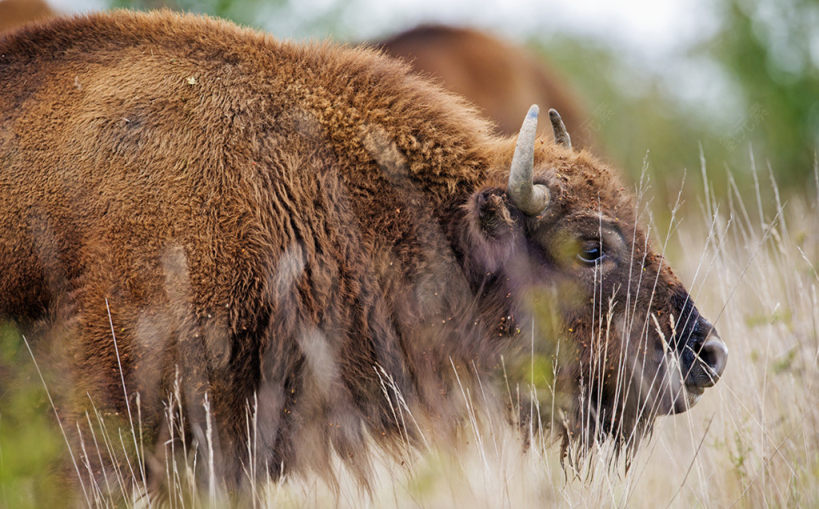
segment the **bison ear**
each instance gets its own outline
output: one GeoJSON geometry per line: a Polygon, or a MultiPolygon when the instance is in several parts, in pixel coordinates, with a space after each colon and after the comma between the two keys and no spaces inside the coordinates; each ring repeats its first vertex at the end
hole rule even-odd
{"type": "Polygon", "coordinates": [[[494,188],[477,190],[471,197],[468,208],[468,236],[471,244],[469,248],[475,260],[480,266],[482,270],[493,272],[499,268],[509,257],[517,244],[517,240],[520,236],[520,224],[516,217],[520,213],[509,203],[507,194],[502,189],[494,188]]]}

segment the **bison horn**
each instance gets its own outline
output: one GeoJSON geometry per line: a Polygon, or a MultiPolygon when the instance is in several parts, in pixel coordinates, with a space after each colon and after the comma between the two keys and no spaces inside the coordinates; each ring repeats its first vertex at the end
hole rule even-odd
{"type": "Polygon", "coordinates": [[[534,147],[536,137],[537,121],[539,109],[537,105],[532,105],[525,118],[518,136],[510,171],[508,186],[508,193],[512,201],[520,210],[529,215],[538,215],[548,206],[550,199],[549,190],[545,185],[533,185],[534,147]]]}
{"type": "Polygon", "coordinates": [[[555,141],[558,144],[570,149],[572,148],[570,136],[558,112],[553,108],[549,110],[549,116],[553,129],[555,141]]]}

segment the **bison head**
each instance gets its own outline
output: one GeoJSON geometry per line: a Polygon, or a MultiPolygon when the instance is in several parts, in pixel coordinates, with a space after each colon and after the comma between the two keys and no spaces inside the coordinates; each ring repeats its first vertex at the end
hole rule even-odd
{"type": "Polygon", "coordinates": [[[549,111],[557,144],[535,139],[538,108],[533,105],[525,119],[514,150],[507,186],[485,187],[476,191],[466,207],[468,264],[473,285],[486,304],[485,311],[505,336],[517,346],[524,382],[532,382],[541,408],[539,418],[547,417],[564,430],[564,443],[592,445],[610,436],[618,447],[635,445],[659,415],[682,412],[691,407],[707,387],[714,385],[724,371],[728,352],[713,326],[699,313],[685,289],[662,257],[653,251],[643,230],[637,224],[634,202],[603,165],[586,154],[572,151],[569,137],[556,110],[549,111]]]}

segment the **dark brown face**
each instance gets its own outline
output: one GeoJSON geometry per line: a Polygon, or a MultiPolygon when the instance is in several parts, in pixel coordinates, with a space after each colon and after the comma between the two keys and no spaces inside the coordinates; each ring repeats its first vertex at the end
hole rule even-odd
{"type": "Polygon", "coordinates": [[[552,163],[532,168],[532,176],[524,178],[536,191],[522,192],[524,202],[515,191],[512,177],[508,189],[488,188],[476,192],[467,208],[473,277],[481,280],[487,298],[499,301],[510,295],[509,312],[520,335],[516,342],[526,354],[534,355],[531,365],[542,359],[549,361],[552,377],[531,370],[531,381],[537,387],[540,375],[553,390],[537,392],[541,408],[552,407],[552,397],[563,414],[549,416],[565,424],[567,435],[592,440],[613,436],[619,445],[634,445],[658,415],[683,412],[695,404],[705,389],[714,385],[725,369],[728,351],[712,325],[700,315],[687,292],[661,257],[652,250],[642,229],[636,223],[634,206],[614,177],[591,158],[560,150],[552,153],[552,163]],[[524,201],[540,193],[542,199],[524,201]]]}
{"type": "MultiPolygon", "coordinates": [[[[697,402],[704,389],[715,384],[725,368],[728,352],[713,326],[700,315],[684,288],[661,257],[652,252],[642,231],[632,223],[633,212],[614,211],[598,203],[592,206],[580,205],[570,186],[571,178],[561,183],[552,174],[542,180],[552,190],[549,211],[533,216],[520,212],[501,189],[484,190],[475,195],[470,208],[473,244],[476,277],[491,277],[498,300],[511,293],[514,299],[509,314],[525,339],[534,330],[531,349],[536,358],[557,359],[557,381],[567,402],[562,409],[570,412],[569,426],[586,436],[614,436],[626,443],[636,442],[641,431],[649,427],[657,415],[683,412],[697,402]]],[[[541,407],[551,407],[548,390],[541,399],[541,407]]]]}
{"type": "MultiPolygon", "coordinates": [[[[661,257],[653,252],[641,229],[634,224],[633,214],[614,210],[598,202],[595,207],[573,199],[562,202],[559,197],[551,206],[562,212],[535,216],[521,216],[525,229],[525,264],[532,273],[548,276],[530,280],[529,291],[554,293],[552,286],[558,281],[561,287],[557,309],[579,360],[574,381],[586,395],[586,408],[579,408],[581,415],[593,415],[608,433],[628,436],[642,424],[650,424],[657,415],[682,412],[697,402],[704,389],[715,384],[725,368],[728,352],[713,326],[700,314],[682,285],[661,257]]],[[[535,308],[528,318],[538,320],[535,308]]],[[[556,189],[552,196],[561,196],[556,189]]]]}

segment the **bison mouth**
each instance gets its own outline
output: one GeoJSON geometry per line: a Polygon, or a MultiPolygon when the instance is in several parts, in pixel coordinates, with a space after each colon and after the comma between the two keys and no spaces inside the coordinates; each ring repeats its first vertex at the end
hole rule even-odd
{"type": "Polygon", "coordinates": [[[708,324],[708,332],[703,336],[694,334],[689,337],[685,347],[679,357],[681,371],[679,375],[682,380],[683,393],[676,403],[671,413],[682,413],[696,404],[706,389],[715,385],[722,375],[726,366],[728,353],[727,348],[718,335],[713,327],[708,324]]]}
{"type": "Polygon", "coordinates": [[[670,414],[679,414],[687,411],[699,402],[705,390],[704,388],[695,386],[683,385],[683,386],[674,402],[670,414]]]}
{"type": "Polygon", "coordinates": [[[688,400],[692,402],[692,405],[698,401],[700,397],[704,392],[705,389],[701,387],[685,385],[685,389],[688,400]]]}
{"type": "Polygon", "coordinates": [[[570,422],[564,424],[563,449],[572,457],[579,459],[606,442],[613,442],[614,458],[620,457],[624,453],[627,460],[633,456],[645,436],[650,434],[657,416],[685,413],[698,403],[706,389],[714,385],[723,373],[727,358],[727,349],[714,331],[704,338],[687,338],[697,349],[689,348],[691,355],[684,355],[674,348],[663,350],[659,349],[646,357],[635,356],[613,371],[628,373],[622,377],[619,386],[604,379],[593,380],[584,386],[582,377],[574,379],[579,391],[575,394],[573,417],[570,422]]]}

